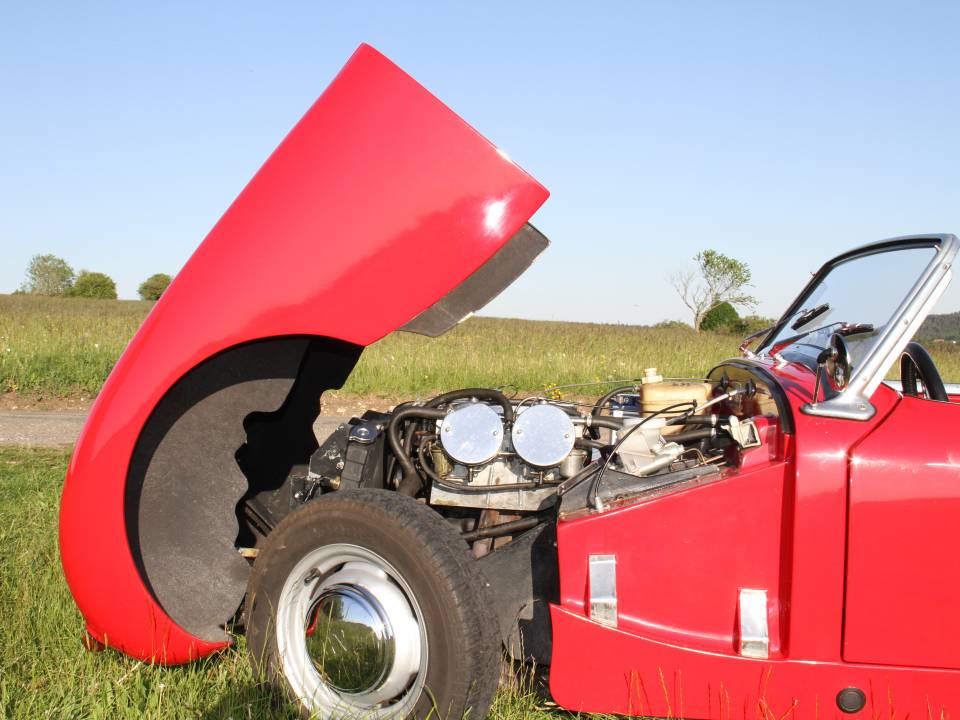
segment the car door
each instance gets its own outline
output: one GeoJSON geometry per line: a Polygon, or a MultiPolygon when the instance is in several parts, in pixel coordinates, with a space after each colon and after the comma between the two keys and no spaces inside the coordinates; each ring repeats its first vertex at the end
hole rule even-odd
{"type": "Polygon", "coordinates": [[[844,661],[960,669],[960,541],[960,405],[905,396],[872,433],[850,452],[843,652],[844,661]]]}

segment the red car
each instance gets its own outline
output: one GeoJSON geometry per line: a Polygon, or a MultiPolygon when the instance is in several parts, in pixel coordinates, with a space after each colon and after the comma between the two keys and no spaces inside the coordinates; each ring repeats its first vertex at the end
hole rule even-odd
{"type": "Polygon", "coordinates": [[[913,335],[949,281],[959,241],[950,234],[885,240],[828,261],[759,344],[695,381],[662,380],[654,371],[585,405],[473,387],[351,419],[325,438],[312,431],[326,389],[341,387],[366,346],[396,329],[438,336],[506,287],[548,244],[528,220],[549,195],[543,187],[383,56],[363,45],[252,180],[175,279],[130,344],[100,394],[72,458],[63,494],[60,535],[64,570],[91,640],[154,663],[184,663],[215,652],[244,631],[254,667],[314,717],[485,714],[498,681],[502,653],[549,668],[552,696],[570,710],[673,717],[785,719],[840,715],[939,720],[960,707],[960,440],[960,401],[913,335]],[[898,362],[902,383],[884,382],[898,362]]]}

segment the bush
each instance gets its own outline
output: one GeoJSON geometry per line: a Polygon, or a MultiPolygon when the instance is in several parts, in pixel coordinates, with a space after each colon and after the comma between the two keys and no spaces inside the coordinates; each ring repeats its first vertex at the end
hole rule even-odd
{"type": "Polygon", "coordinates": [[[756,315],[750,315],[741,319],[741,330],[742,334],[747,335],[754,333],[769,327],[775,324],[776,320],[756,315]]]}
{"type": "Polygon", "coordinates": [[[693,331],[693,327],[689,324],[679,320],[668,319],[656,323],[653,327],[657,329],[677,329],[693,331]]]}
{"type": "Polygon", "coordinates": [[[739,315],[732,305],[726,301],[717,305],[705,313],[700,326],[701,330],[716,332],[737,333],[741,330],[741,321],[739,315]]]}
{"type": "Polygon", "coordinates": [[[142,300],[155,301],[159,299],[173,279],[168,275],[164,273],[156,273],[143,282],[138,288],[138,292],[142,300]]]}
{"type": "Polygon", "coordinates": [[[117,299],[116,283],[107,275],[103,273],[81,270],[69,294],[74,297],[101,299],[117,299]]]}

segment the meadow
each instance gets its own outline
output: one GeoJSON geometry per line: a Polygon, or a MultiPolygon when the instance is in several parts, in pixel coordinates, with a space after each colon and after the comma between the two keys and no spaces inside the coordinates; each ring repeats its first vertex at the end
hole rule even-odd
{"type": "MultiPolygon", "coordinates": [[[[62,576],[56,541],[57,509],[68,456],[64,451],[0,447],[0,700],[0,718],[201,718],[205,719],[294,718],[294,714],[251,676],[241,636],[234,648],[192,665],[174,668],[155,667],[109,651],[92,655],[81,647],[82,621],[62,576]]],[[[600,382],[637,377],[645,367],[656,366],[666,376],[701,376],[716,362],[734,354],[740,338],[683,329],[472,318],[442,338],[431,339],[409,334],[392,334],[367,349],[342,393],[393,398],[425,395],[458,386],[503,386],[530,393],[569,383],[600,382]]],[[[0,393],[57,397],[92,397],[97,393],[117,358],[152,306],[148,303],[0,295],[0,393]]],[[[489,717],[494,720],[546,720],[570,715],[547,708],[527,683],[500,692],[489,717]]],[[[929,343],[930,348],[946,380],[960,380],[960,351],[951,343],[929,343]]]]}
{"type": "MultiPolygon", "coordinates": [[[[510,387],[524,391],[539,391],[550,385],[637,378],[644,368],[654,366],[667,376],[701,376],[716,362],[736,353],[737,337],[706,333],[698,336],[685,328],[654,328],[623,325],[549,322],[473,317],[440,338],[432,339],[408,333],[393,333],[367,349],[342,392],[387,397],[416,396],[457,387],[478,386],[510,387]]],[[[95,395],[120,354],[150,309],[152,303],[53,298],[24,295],[0,295],[0,392],[36,393],[55,396],[95,395]]]]}
{"type": "MultiPolygon", "coordinates": [[[[167,668],[146,664],[114,652],[89,653],[81,646],[82,621],[63,578],[58,556],[56,527],[60,490],[69,455],[62,451],[0,447],[0,547],[3,551],[0,578],[0,717],[21,720],[60,719],[195,718],[205,720],[291,720],[300,717],[251,676],[242,637],[233,648],[189,666],[167,668]]],[[[549,720],[571,715],[544,709],[537,695],[522,683],[500,692],[489,716],[490,720],[549,720]]]]}
{"type": "MultiPolygon", "coordinates": [[[[655,367],[667,377],[701,377],[720,360],[736,355],[740,337],[706,332],[698,335],[689,329],[472,317],[439,339],[394,332],[366,349],[341,394],[395,398],[421,397],[458,387],[480,386],[503,387],[521,392],[539,392],[556,385],[603,382],[640,377],[643,368],[655,367]]],[[[97,393],[123,349],[153,305],[147,302],[52,298],[23,295],[0,295],[0,391],[52,397],[91,397],[97,393]]],[[[947,342],[926,343],[946,381],[960,381],[960,346],[947,342]]]]}

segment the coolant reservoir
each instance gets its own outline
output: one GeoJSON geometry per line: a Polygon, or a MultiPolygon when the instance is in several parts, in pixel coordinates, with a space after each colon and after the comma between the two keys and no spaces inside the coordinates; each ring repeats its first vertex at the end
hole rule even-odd
{"type": "MultiPolygon", "coordinates": [[[[657,377],[655,369],[649,375],[645,375],[642,387],[641,410],[645,416],[676,404],[694,401],[698,407],[706,403],[710,398],[712,391],[712,385],[707,382],[702,382],[678,380],[659,380],[647,381],[647,377],[657,377]]],[[[675,410],[663,413],[662,417],[669,419],[686,411],[690,407],[682,407],[675,410]]]]}

